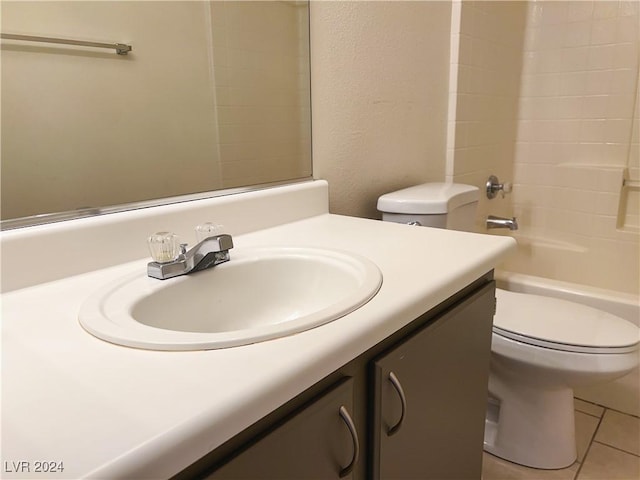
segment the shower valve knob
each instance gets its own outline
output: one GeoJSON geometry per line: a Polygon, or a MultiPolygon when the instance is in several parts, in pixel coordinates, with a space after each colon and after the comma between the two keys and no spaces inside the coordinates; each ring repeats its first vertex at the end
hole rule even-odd
{"type": "Polygon", "coordinates": [[[503,199],[507,193],[511,193],[512,189],[512,183],[507,182],[503,183],[500,183],[497,177],[492,174],[488,179],[486,183],[486,192],[487,198],[491,199],[495,198],[499,191],[503,199]]]}

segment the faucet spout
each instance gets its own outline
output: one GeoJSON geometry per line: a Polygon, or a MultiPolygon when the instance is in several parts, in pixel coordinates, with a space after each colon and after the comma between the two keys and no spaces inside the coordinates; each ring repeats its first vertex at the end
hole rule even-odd
{"type": "Polygon", "coordinates": [[[512,219],[488,215],[486,222],[486,229],[503,228],[507,228],[512,231],[518,229],[518,225],[516,217],[510,218],[512,219]]]}
{"type": "Polygon", "coordinates": [[[154,262],[148,263],[147,270],[148,276],[162,280],[210,268],[230,260],[229,250],[233,248],[233,241],[231,236],[227,234],[222,234],[206,238],[187,251],[185,246],[182,253],[174,260],[166,263],[154,262]]]}
{"type": "Polygon", "coordinates": [[[190,272],[198,271],[210,268],[214,266],[229,260],[229,251],[233,246],[232,236],[224,234],[206,238],[185,254],[188,256],[191,252],[193,256],[193,267],[190,272]]]}

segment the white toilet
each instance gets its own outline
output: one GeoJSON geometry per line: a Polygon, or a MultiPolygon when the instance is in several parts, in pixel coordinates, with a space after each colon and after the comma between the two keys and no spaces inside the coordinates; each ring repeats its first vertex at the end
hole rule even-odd
{"type": "MultiPolygon", "coordinates": [[[[559,469],[571,465],[576,459],[573,387],[613,380],[628,373],[639,364],[640,330],[630,322],[605,312],[564,300],[496,289],[497,306],[494,320],[488,405],[485,426],[484,450],[515,463],[542,469],[559,469]]],[[[472,231],[480,189],[474,186],[445,183],[429,183],[382,195],[378,201],[378,210],[383,213],[383,220],[409,224],[472,231]]]]}

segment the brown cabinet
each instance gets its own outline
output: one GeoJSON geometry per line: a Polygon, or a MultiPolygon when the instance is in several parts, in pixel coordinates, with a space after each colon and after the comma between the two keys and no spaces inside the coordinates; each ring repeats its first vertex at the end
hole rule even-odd
{"type": "Polygon", "coordinates": [[[492,319],[495,308],[495,286],[488,274],[355,359],[179,474],[174,479],[259,480],[283,480],[330,479],[377,480],[480,479],[489,364],[492,319]]]}

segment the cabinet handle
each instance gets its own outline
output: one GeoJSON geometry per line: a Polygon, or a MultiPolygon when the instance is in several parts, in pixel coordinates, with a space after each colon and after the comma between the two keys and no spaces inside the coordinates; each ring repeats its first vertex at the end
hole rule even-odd
{"type": "Polygon", "coordinates": [[[339,410],[340,417],[342,418],[350,432],[352,438],[353,446],[353,454],[351,462],[346,467],[342,468],[339,474],[340,478],[344,477],[350,473],[353,469],[358,459],[360,450],[360,446],[358,437],[355,425],[345,406],[341,406],[339,410]]]}
{"type": "Polygon", "coordinates": [[[401,414],[400,418],[396,424],[388,429],[387,436],[392,436],[398,432],[404,420],[406,412],[407,406],[406,397],[402,387],[397,377],[392,370],[389,374],[389,380],[397,392],[400,398],[401,402],[401,414]]]}

